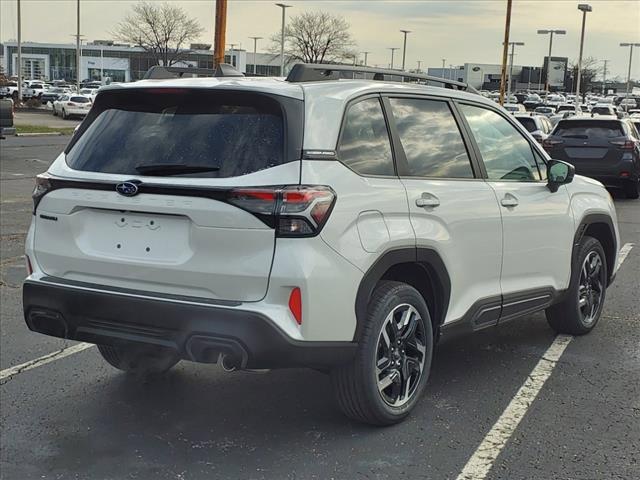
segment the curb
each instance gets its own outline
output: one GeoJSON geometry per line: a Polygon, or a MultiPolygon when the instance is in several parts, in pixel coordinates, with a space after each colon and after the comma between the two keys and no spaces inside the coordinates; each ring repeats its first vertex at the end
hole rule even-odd
{"type": "Polygon", "coordinates": [[[18,133],[14,135],[17,137],[28,137],[47,136],[61,136],[66,135],[61,132],[47,132],[45,133],[18,133]]]}

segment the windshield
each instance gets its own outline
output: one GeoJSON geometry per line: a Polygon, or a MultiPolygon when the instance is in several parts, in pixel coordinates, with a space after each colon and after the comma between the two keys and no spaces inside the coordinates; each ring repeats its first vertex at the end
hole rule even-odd
{"type": "Polygon", "coordinates": [[[585,121],[575,120],[569,121],[560,121],[557,126],[554,135],[559,136],[577,136],[591,139],[598,138],[613,138],[625,135],[620,122],[614,121],[597,121],[589,120],[585,121]]]}
{"type": "Polygon", "coordinates": [[[73,169],[110,173],[140,175],[140,167],[150,169],[155,165],[164,170],[174,166],[188,166],[188,175],[212,177],[229,177],[243,175],[284,163],[284,132],[282,108],[277,102],[265,96],[251,93],[213,93],[187,89],[156,89],[144,91],[132,89],[128,91],[103,96],[98,107],[99,114],[68,152],[67,162],[73,169]]]}

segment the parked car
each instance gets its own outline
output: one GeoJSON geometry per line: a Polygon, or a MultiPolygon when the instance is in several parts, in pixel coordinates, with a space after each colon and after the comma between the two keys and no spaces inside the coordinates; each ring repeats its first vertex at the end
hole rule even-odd
{"type": "Polygon", "coordinates": [[[63,119],[73,116],[78,116],[83,117],[88,114],[92,105],[91,99],[85,96],[70,94],[63,95],[53,102],[53,116],[61,115],[63,119]]]}
{"type": "Polygon", "coordinates": [[[627,120],[621,120],[609,115],[609,117],[583,117],[561,120],[550,135],[542,144],[552,158],[572,163],[579,174],[594,178],[608,187],[622,189],[628,198],[638,198],[640,179],[640,140],[634,126],[627,120]]]}
{"type": "Polygon", "coordinates": [[[179,361],[220,362],[225,369],[311,367],[328,372],[340,409],[353,419],[377,425],[397,423],[409,415],[427,386],[436,340],[459,329],[477,330],[543,310],[553,330],[580,336],[593,330],[603,310],[607,287],[615,277],[620,241],[613,202],[600,183],[575,175],[570,164],[550,158],[513,116],[480,95],[456,89],[374,80],[339,80],[330,72],[350,72],[348,65],[295,65],[286,80],[219,76],[209,79],[163,78],[102,89],[97,102],[64,151],[36,181],[32,224],[26,238],[27,277],[23,289],[24,316],[29,329],[48,335],[95,343],[107,364],[136,375],[165,372],[179,361]]]}
{"type": "Polygon", "coordinates": [[[562,95],[558,94],[549,94],[545,100],[545,105],[550,106],[557,108],[558,106],[566,103],[567,102],[566,98],[562,95]]]}
{"type": "Polygon", "coordinates": [[[516,114],[515,117],[518,122],[522,124],[529,133],[535,138],[538,143],[542,143],[549,135],[553,128],[549,120],[543,115],[521,114],[516,114]]]}
{"type": "Polygon", "coordinates": [[[596,104],[591,110],[591,115],[617,115],[617,110],[614,105],[608,104],[596,104]]]}
{"type": "Polygon", "coordinates": [[[98,88],[83,88],[80,90],[80,94],[87,97],[91,99],[92,103],[94,101],[96,97],[98,92],[98,88]]]}
{"type": "Polygon", "coordinates": [[[583,112],[582,108],[579,105],[577,108],[575,104],[562,104],[564,105],[559,105],[556,109],[556,113],[559,114],[565,112],[573,112],[577,114],[582,114],[583,112]]]}
{"type": "Polygon", "coordinates": [[[522,113],[526,112],[524,105],[515,103],[505,103],[503,106],[504,109],[511,113],[522,113]]]}
{"type": "Polygon", "coordinates": [[[5,135],[13,135],[16,131],[14,125],[14,104],[12,98],[4,98],[0,100],[0,137],[4,138],[5,135]]]}
{"type": "Polygon", "coordinates": [[[555,114],[555,108],[550,106],[541,106],[536,108],[535,107],[534,113],[546,116],[546,117],[550,117],[555,114]]]}
{"type": "Polygon", "coordinates": [[[543,104],[543,99],[537,94],[533,94],[528,96],[527,97],[523,103],[527,111],[531,111],[535,109],[543,104]]]}
{"type": "Polygon", "coordinates": [[[61,87],[52,87],[45,91],[40,98],[42,103],[47,103],[51,102],[52,103],[60,97],[66,93],[68,93],[67,90],[61,87]]]}

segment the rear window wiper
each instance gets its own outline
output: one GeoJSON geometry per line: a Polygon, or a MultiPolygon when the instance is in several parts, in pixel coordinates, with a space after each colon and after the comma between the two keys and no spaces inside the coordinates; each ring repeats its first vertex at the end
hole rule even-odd
{"type": "Polygon", "coordinates": [[[221,167],[213,166],[192,165],[180,164],[145,164],[134,167],[136,171],[142,175],[175,175],[196,173],[218,171],[221,167]]]}
{"type": "Polygon", "coordinates": [[[574,135],[571,134],[567,135],[561,135],[562,138],[567,138],[584,139],[588,139],[588,136],[586,135],[572,134],[574,135]]]}

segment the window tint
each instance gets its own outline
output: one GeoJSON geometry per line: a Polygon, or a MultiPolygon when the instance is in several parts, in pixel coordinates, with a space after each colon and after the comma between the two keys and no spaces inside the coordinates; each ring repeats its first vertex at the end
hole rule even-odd
{"type": "Polygon", "coordinates": [[[496,112],[483,108],[467,105],[461,105],[461,109],[467,120],[478,145],[490,180],[534,181],[542,179],[537,169],[531,145],[509,122],[496,112]]]}
{"type": "Polygon", "coordinates": [[[473,178],[473,170],[458,127],[447,103],[433,100],[392,98],[390,101],[397,130],[403,146],[408,164],[410,176],[415,176],[449,178],[473,178]]]}
{"type": "Polygon", "coordinates": [[[338,154],[341,161],[355,171],[364,175],[395,175],[389,136],[379,98],[371,98],[359,102],[350,106],[346,116],[339,148],[338,154]]]}
{"type": "Polygon", "coordinates": [[[533,132],[537,130],[537,126],[535,121],[533,118],[529,117],[516,117],[516,120],[524,126],[529,132],[533,132]]]}
{"type": "Polygon", "coordinates": [[[617,121],[609,121],[587,120],[585,121],[575,120],[569,121],[560,121],[557,126],[554,135],[561,136],[575,135],[591,139],[596,138],[612,138],[625,135],[622,129],[621,123],[617,121]]]}
{"type": "Polygon", "coordinates": [[[86,97],[73,96],[75,97],[71,97],[70,100],[71,102],[80,103],[90,103],[90,99],[86,97]]]}
{"type": "Polygon", "coordinates": [[[144,92],[133,89],[122,92],[106,92],[96,117],[67,154],[66,160],[70,167],[78,170],[137,175],[144,169],[178,166],[211,169],[205,172],[185,173],[181,175],[205,177],[230,177],[244,175],[284,163],[284,129],[281,105],[274,100],[258,94],[228,92],[222,93],[183,89],[144,92]]]}

